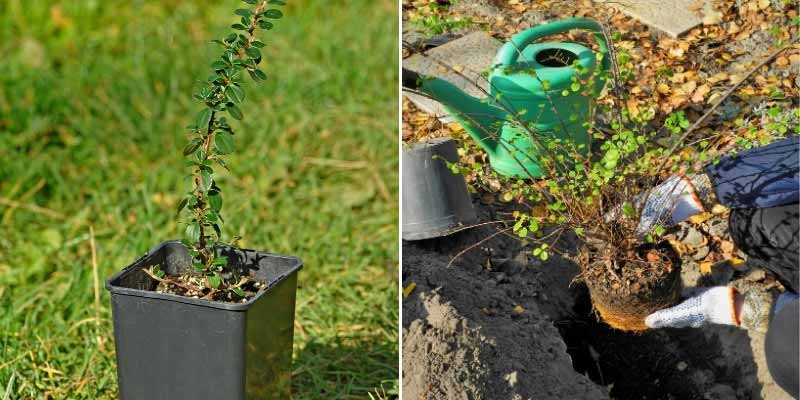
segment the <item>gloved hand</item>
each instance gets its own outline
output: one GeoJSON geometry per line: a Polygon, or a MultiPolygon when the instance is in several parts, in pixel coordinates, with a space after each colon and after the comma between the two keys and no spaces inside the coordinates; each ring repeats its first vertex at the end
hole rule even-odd
{"type": "Polygon", "coordinates": [[[785,293],[778,297],[773,308],[773,298],[768,292],[756,290],[750,290],[743,296],[731,287],[718,286],[709,288],[697,289],[687,300],[673,307],[654,312],[645,318],[645,324],[650,328],[671,327],[675,328],[690,327],[699,327],[707,323],[711,323],[738,326],[750,330],[765,332],[769,322],[770,312],[777,312],[781,305],[797,297],[794,293],[785,293]]]}
{"type": "Polygon", "coordinates": [[[709,177],[705,174],[697,174],[690,177],[680,174],[671,177],[652,189],[642,210],[641,216],[636,232],[637,237],[642,238],[646,237],[656,225],[674,225],[696,214],[706,211],[704,204],[713,203],[713,191],[709,177]]]}
{"type": "Polygon", "coordinates": [[[650,328],[673,327],[671,328],[699,327],[707,323],[711,323],[740,326],[736,313],[735,302],[737,293],[735,288],[721,286],[704,289],[700,289],[694,293],[692,297],[675,306],[654,312],[645,318],[645,324],[650,328]]]}

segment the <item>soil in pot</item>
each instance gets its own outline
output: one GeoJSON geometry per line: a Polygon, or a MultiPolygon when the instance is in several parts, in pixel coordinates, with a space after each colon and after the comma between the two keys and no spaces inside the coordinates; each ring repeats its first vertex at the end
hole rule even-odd
{"type": "Polygon", "coordinates": [[[593,307],[604,322],[616,329],[627,331],[645,331],[647,327],[644,322],[645,317],[655,311],[675,305],[679,302],[681,289],[680,268],[680,257],[667,241],[656,244],[632,245],[619,248],[607,245],[588,245],[583,248],[579,256],[579,263],[582,269],[581,277],[586,283],[590,291],[593,307]]]}

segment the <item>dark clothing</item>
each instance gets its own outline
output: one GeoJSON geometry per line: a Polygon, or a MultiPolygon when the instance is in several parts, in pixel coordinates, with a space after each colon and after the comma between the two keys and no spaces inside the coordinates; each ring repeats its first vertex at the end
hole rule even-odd
{"type": "MultiPolygon", "coordinates": [[[[746,253],[753,264],[768,269],[774,273],[787,290],[797,293],[800,286],[800,234],[800,205],[800,137],[794,136],[760,148],[748,150],[733,156],[723,158],[719,163],[707,167],[706,172],[711,179],[718,200],[724,205],[732,209],[729,219],[730,232],[735,245],[746,253]]],[[[798,323],[798,301],[796,300],[782,308],[770,321],[765,342],[765,355],[770,373],[777,384],[794,397],[798,398],[798,359],[800,359],[798,323]]]]}
{"type": "Polygon", "coordinates": [[[765,146],[744,151],[736,155],[722,158],[719,163],[706,166],[706,172],[712,180],[718,200],[724,205],[730,208],[756,208],[771,207],[800,202],[800,136],[793,136],[765,146]]]}
{"type": "Polygon", "coordinates": [[[785,306],[774,316],[770,322],[765,342],[765,354],[769,371],[775,382],[784,390],[795,398],[798,398],[800,390],[798,379],[798,361],[800,357],[800,351],[798,347],[800,308],[798,300],[795,300],[785,306]]]}
{"type": "Polygon", "coordinates": [[[787,290],[797,293],[800,286],[799,254],[800,250],[800,207],[797,203],[769,208],[747,208],[731,210],[729,221],[730,234],[736,246],[748,255],[752,264],[772,271],[787,290]]]}

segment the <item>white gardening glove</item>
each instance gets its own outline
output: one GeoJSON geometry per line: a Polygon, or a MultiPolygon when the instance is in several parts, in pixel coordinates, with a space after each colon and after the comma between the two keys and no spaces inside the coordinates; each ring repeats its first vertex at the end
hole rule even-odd
{"type": "Polygon", "coordinates": [[[721,286],[699,290],[690,298],[675,306],[654,312],[645,318],[645,324],[650,328],[673,327],[671,328],[698,327],[708,323],[731,325],[739,326],[740,324],[736,317],[734,303],[736,292],[734,288],[721,286]]]}
{"type": "Polygon", "coordinates": [[[664,225],[669,226],[674,225],[706,210],[703,199],[708,200],[713,194],[710,180],[706,174],[698,174],[690,177],[680,174],[671,177],[652,189],[642,210],[641,217],[636,232],[637,237],[642,238],[646,237],[656,225],[664,225]]]}
{"type": "Polygon", "coordinates": [[[785,293],[778,297],[773,308],[773,297],[769,292],[758,290],[750,290],[742,296],[734,288],[719,286],[710,288],[696,290],[692,296],[683,302],[673,307],[654,312],[645,318],[645,324],[651,328],[671,327],[675,328],[690,327],[699,327],[707,323],[711,323],[738,326],[748,330],[766,332],[769,322],[770,314],[775,313],[787,302],[797,298],[797,294],[785,293]]]}

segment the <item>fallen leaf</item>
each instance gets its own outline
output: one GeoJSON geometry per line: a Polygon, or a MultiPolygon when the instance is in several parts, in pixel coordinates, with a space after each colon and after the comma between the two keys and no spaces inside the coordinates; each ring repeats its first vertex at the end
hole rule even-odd
{"type": "Polygon", "coordinates": [[[695,103],[699,103],[703,102],[705,96],[710,90],[710,86],[706,84],[703,84],[695,90],[694,94],[692,96],[691,100],[695,103]]]}
{"type": "Polygon", "coordinates": [[[734,245],[731,241],[727,241],[723,240],[720,244],[720,248],[723,253],[732,253],[735,247],[734,245]]]}
{"type": "Polygon", "coordinates": [[[416,282],[412,282],[406,286],[403,290],[403,297],[406,298],[412,293],[416,286],[416,282]]]}
{"type": "Polygon", "coordinates": [[[699,214],[694,215],[689,218],[689,221],[694,224],[700,224],[710,219],[711,215],[712,214],[708,213],[704,212],[699,214]]]}
{"type": "Polygon", "coordinates": [[[711,213],[715,215],[721,215],[727,212],[728,212],[728,208],[724,206],[721,204],[716,204],[711,208],[711,213]]]}
{"type": "Polygon", "coordinates": [[[667,84],[663,83],[659,83],[656,88],[657,91],[662,94],[666,95],[670,93],[670,88],[667,84]]]}
{"type": "Polygon", "coordinates": [[[649,262],[654,263],[658,262],[661,258],[658,253],[654,250],[650,250],[647,254],[646,257],[648,261],[649,262]]]}
{"type": "Polygon", "coordinates": [[[703,262],[699,264],[699,268],[702,275],[710,275],[712,272],[712,262],[703,262]]]}
{"type": "Polygon", "coordinates": [[[522,314],[525,310],[522,306],[518,305],[516,305],[513,310],[516,314],[522,314]]]}
{"type": "Polygon", "coordinates": [[[737,257],[733,257],[729,259],[728,260],[731,266],[736,266],[744,264],[746,261],[737,257]]]}
{"type": "Polygon", "coordinates": [[[680,87],[680,91],[687,95],[692,94],[697,86],[697,85],[696,81],[688,81],[680,87]]]}

